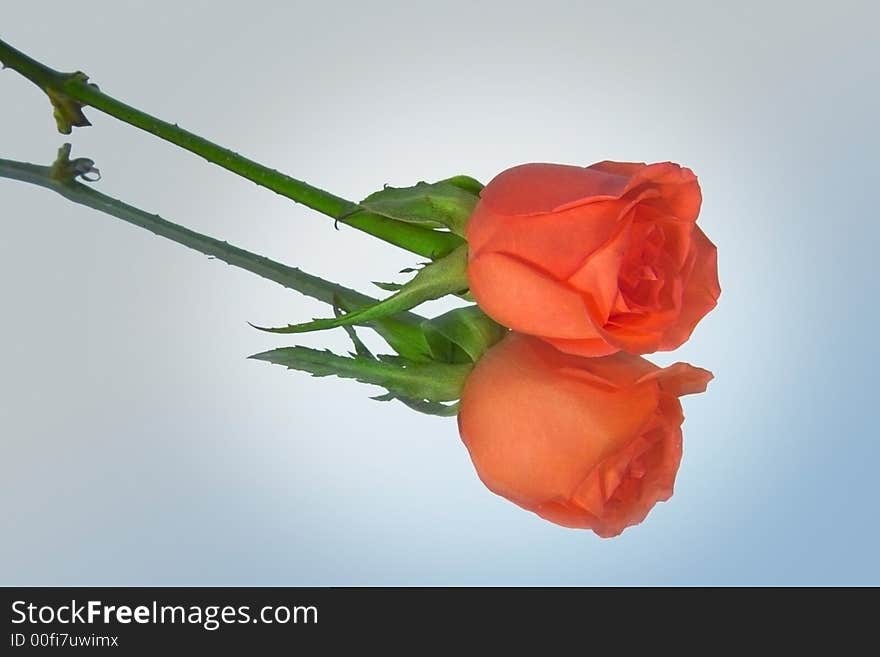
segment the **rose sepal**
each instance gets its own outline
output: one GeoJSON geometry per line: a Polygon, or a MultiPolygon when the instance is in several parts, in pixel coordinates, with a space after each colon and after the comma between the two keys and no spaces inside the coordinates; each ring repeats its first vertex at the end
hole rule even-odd
{"type": "Polygon", "coordinates": [[[476,305],[455,309],[435,318],[425,320],[421,326],[434,358],[443,362],[456,363],[477,362],[488,349],[498,342],[508,333],[508,329],[495,322],[476,305]]]}
{"type": "Polygon", "coordinates": [[[436,405],[459,400],[465,381],[472,368],[472,364],[453,364],[434,362],[416,362],[396,356],[385,356],[375,357],[364,354],[341,356],[331,352],[298,346],[275,349],[250,356],[250,358],[284,366],[291,369],[307,372],[317,377],[334,375],[385,388],[389,393],[375,398],[382,401],[398,398],[408,404],[422,406],[421,412],[447,410],[446,405],[441,409],[436,405]]]}
{"type": "Polygon", "coordinates": [[[402,286],[396,293],[377,303],[334,318],[323,318],[300,324],[293,324],[281,327],[264,327],[253,325],[257,329],[273,333],[286,334],[310,332],[352,325],[364,324],[414,308],[424,302],[465,291],[468,287],[467,274],[467,245],[462,245],[448,255],[421,268],[414,278],[402,286]]]}
{"type": "Polygon", "coordinates": [[[360,212],[367,212],[405,223],[432,229],[447,229],[453,233],[463,237],[466,225],[479,199],[479,193],[483,186],[475,179],[468,176],[460,175],[432,183],[421,181],[413,186],[400,188],[388,186],[368,196],[358,203],[358,207],[342,218],[348,218],[360,212]]]}

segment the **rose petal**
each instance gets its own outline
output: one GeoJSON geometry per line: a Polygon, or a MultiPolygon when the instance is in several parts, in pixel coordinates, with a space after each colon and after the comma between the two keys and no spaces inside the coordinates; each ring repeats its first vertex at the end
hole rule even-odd
{"type": "Polygon", "coordinates": [[[488,253],[472,258],[468,266],[468,275],[471,292],[483,310],[501,324],[524,333],[566,339],[594,339],[599,336],[590,321],[582,298],[578,293],[532,266],[510,255],[499,253],[488,253]]]}
{"type": "Polygon", "coordinates": [[[689,394],[701,393],[705,391],[709,383],[714,377],[712,372],[683,362],[679,362],[641,377],[640,381],[656,380],[662,391],[677,397],[689,394]]]}
{"type": "Polygon", "coordinates": [[[659,205],[680,220],[691,222],[695,221],[699,214],[702,200],[701,192],[697,178],[691,169],[683,167],[671,162],[665,162],[648,165],[634,174],[627,187],[626,193],[641,189],[643,185],[659,187],[661,201],[659,205]]]}
{"type": "Polygon", "coordinates": [[[543,337],[542,339],[556,348],[568,354],[576,355],[586,357],[600,357],[613,354],[619,351],[619,347],[611,344],[603,338],[581,339],[564,339],[543,337]]]}
{"type": "Polygon", "coordinates": [[[479,476],[490,490],[553,522],[567,527],[590,528],[601,537],[610,537],[643,520],[655,504],[671,496],[681,457],[681,403],[672,393],[695,390],[696,369],[682,364],[662,371],[645,359],[623,353],[601,358],[583,358],[564,354],[536,338],[512,332],[480,358],[465,385],[458,428],[479,476]]]}
{"type": "Polygon", "coordinates": [[[554,500],[540,504],[532,510],[539,516],[556,524],[573,529],[592,529],[602,523],[599,519],[584,509],[578,507],[565,500],[554,500]]]}
{"type": "Polygon", "coordinates": [[[592,164],[587,167],[589,169],[623,177],[629,179],[647,166],[644,162],[618,162],[606,160],[592,164]]]}
{"type": "Polygon", "coordinates": [[[481,200],[489,205],[495,212],[506,215],[527,215],[551,212],[601,200],[619,198],[626,190],[628,178],[585,167],[544,163],[518,165],[500,173],[481,191],[481,200]]]}
{"type": "Polygon", "coordinates": [[[459,419],[461,434],[482,479],[491,490],[531,509],[552,499],[568,497],[588,474],[593,465],[605,459],[640,430],[652,415],[658,404],[658,388],[653,385],[642,385],[618,391],[599,388],[589,382],[558,376],[555,372],[556,355],[550,355],[551,368],[540,366],[542,350],[532,348],[528,341],[500,342],[481,359],[466,382],[459,419]],[[553,409],[539,414],[535,409],[553,409]]]}
{"type": "Polygon", "coordinates": [[[532,216],[508,216],[493,214],[491,210],[479,203],[467,225],[467,235],[470,256],[475,257],[486,251],[507,253],[531,263],[539,263],[541,268],[559,280],[564,280],[574,273],[591,253],[607,242],[619,229],[619,224],[630,203],[615,202],[599,202],[550,215],[532,216]]]}
{"type": "Polygon", "coordinates": [[[695,258],[693,268],[686,283],[681,304],[681,311],[674,324],[665,330],[659,348],[663,350],[672,350],[683,344],[690,336],[699,321],[716,306],[721,292],[717,269],[717,249],[699,227],[696,227],[692,236],[695,252],[695,258]]]}
{"type": "Polygon", "coordinates": [[[694,326],[714,305],[709,278],[714,277],[717,292],[717,270],[703,261],[714,256],[714,248],[694,224],[702,202],[698,180],[691,170],[667,161],[653,164],[602,162],[586,167],[546,164],[522,165],[501,173],[485,189],[467,228],[470,283],[477,300],[494,319],[515,329],[537,335],[571,353],[592,356],[613,353],[616,348],[640,354],[677,346],[689,336],[694,326]],[[510,258],[518,264],[499,264],[498,256],[510,258]]]}

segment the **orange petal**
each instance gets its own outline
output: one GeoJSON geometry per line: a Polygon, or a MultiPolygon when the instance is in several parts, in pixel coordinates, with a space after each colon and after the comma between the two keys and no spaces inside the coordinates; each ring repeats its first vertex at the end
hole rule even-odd
{"type": "Polygon", "coordinates": [[[496,253],[486,253],[472,258],[468,266],[468,274],[470,289],[477,302],[486,313],[502,325],[528,334],[567,339],[592,339],[599,336],[590,321],[582,297],[576,292],[532,266],[506,254],[496,253]]]}
{"type": "Polygon", "coordinates": [[[629,179],[639,171],[648,166],[644,163],[630,162],[618,162],[606,160],[589,165],[588,169],[599,171],[613,175],[625,177],[629,179]]]}
{"type": "Polygon", "coordinates": [[[619,347],[609,343],[603,338],[581,339],[564,339],[543,337],[542,339],[561,351],[569,354],[586,357],[601,357],[613,354],[619,351],[619,347]]]}
{"type": "Polygon", "coordinates": [[[661,390],[676,397],[704,392],[714,376],[710,371],[682,362],[677,363],[644,376],[641,380],[656,380],[661,390]]]}
{"type": "Polygon", "coordinates": [[[539,505],[532,510],[539,516],[556,524],[573,529],[592,529],[600,524],[601,520],[584,509],[580,508],[575,505],[565,501],[550,501],[539,505]]]}
{"type": "Polygon", "coordinates": [[[459,417],[460,432],[481,479],[493,491],[529,508],[557,499],[567,498],[585,478],[592,468],[637,435],[657,408],[659,391],[656,385],[641,385],[621,390],[601,388],[588,381],[559,375],[556,369],[558,356],[549,354],[550,368],[543,364],[542,350],[550,347],[533,347],[534,337],[520,340],[503,341],[491,349],[477,364],[465,385],[459,417]]]}
{"type": "Polygon", "coordinates": [[[603,245],[618,231],[621,218],[625,215],[630,203],[619,201],[604,201],[550,214],[522,216],[507,216],[494,213],[482,203],[478,204],[467,226],[467,235],[470,256],[475,257],[485,252],[500,252],[510,254],[529,262],[538,263],[542,269],[559,280],[565,280],[579,268],[590,254],[603,245]]]}
{"type": "Polygon", "coordinates": [[[619,198],[625,191],[628,179],[620,176],[589,168],[558,164],[534,163],[513,167],[497,175],[481,192],[481,200],[488,204],[495,212],[506,215],[524,215],[546,213],[600,200],[619,198]]]}
{"type": "Polygon", "coordinates": [[[692,170],[670,162],[664,162],[649,165],[636,172],[631,179],[627,187],[627,193],[638,190],[645,186],[655,186],[659,188],[662,201],[661,206],[676,218],[686,221],[695,221],[700,211],[702,196],[698,181],[692,170]]]}
{"type": "Polygon", "coordinates": [[[701,367],[695,367],[689,363],[676,363],[641,378],[644,380],[653,379],[657,381],[662,391],[675,396],[691,395],[706,391],[706,387],[715,376],[712,372],[701,367]]]}
{"type": "Polygon", "coordinates": [[[717,249],[699,227],[695,227],[692,238],[695,250],[695,263],[684,288],[680,314],[674,324],[665,330],[659,348],[663,350],[672,350],[684,343],[690,336],[698,322],[716,306],[721,292],[717,269],[717,249]]]}
{"type": "Polygon", "coordinates": [[[620,222],[616,232],[606,243],[591,253],[577,271],[568,278],[568,283],[583,294],[589,296],[592,300],[591,309],[595,310],[595,315],[591,318],[596,325],[604,325],[613,309],[620,291],[619,284],[620,268],[629,247],[629,230],[632,219],[632,215],[620,222]]]}

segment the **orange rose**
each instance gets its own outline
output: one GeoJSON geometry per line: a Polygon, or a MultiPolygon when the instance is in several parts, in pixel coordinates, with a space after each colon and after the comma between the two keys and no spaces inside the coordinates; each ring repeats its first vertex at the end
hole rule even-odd
{"type": "Polygon", "coordinates": [[[564,351],[587,356],[603,356],[620,350],[639,354],[674,349],[687,340],[698,321],[714,307],[721,291],[717,277],[716,248],[695,223],[701,205],[701,191],[692,170],[670,163],[646,164],[601,162],[585,168],[552,164],[527,164],[506,170],[486,185],[466,229],[469,251],[468,276],[472,293],[482,309],[496,321],[522,333],[538,336],[564,351]]]}
{"type": "Polygon", "coordinates": [[[670,498],[682,453],[682,411],[678,396],[704,391],[712,373],[680,362],[662,370],[641,357],[623,353],[593,359],[562,353],[538,339],[513,332],[482,356],[465,384],[458,421],[460,433],[480,478],[490,490],[553,522],[567,527],[589,528],[602,537],[611,537],[642,521],[656,502],[670,498]]]}

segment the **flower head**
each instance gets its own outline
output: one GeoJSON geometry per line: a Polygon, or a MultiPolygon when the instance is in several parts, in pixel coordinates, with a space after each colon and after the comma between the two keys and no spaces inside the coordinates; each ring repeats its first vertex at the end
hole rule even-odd
{"type": "Polygon", "coordinates": [[[600,536],[610,537],[643,520],[654,505],[671,497],[682,452],[682,411],[678,396],[704,391],[712,373],[681,362],[662,370],[641,357],[623,353],[593,359],[566,354],[533,337],[512,333],[482,356],[464,386],[458,428],[480,478],[490,490],[553,522],[567,527],[590,528],[600,536]]]}
{"type": "Polygon", "coordinates": [[[485,187],[466,229],[469,246],[468,278],[471,292],[484,311],[500,323],[522,333],[538,336],[565,352],[597,357],[620,351],[639,354],[674,349],[687,340],[698,321],[714,307],[720,294],[715,247],[696,224],[702,196],[694,172],[672,163],[650,164],[602,162],[585,168],[553,164],[526,164],[502,172],[485,187]]]}

